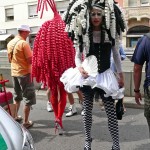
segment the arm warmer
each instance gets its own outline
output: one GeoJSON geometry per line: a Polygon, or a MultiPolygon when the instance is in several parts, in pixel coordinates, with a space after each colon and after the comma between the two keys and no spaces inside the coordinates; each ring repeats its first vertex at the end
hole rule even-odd
{"type": "Polygon", "coordinates": [[[115,64],[117,71],[117,73],[121,73],[122,71],[121,61],[119,51],[115,49],[117,48],[115,47],[116,46],[112,47],[112,51],[115,64]]]}

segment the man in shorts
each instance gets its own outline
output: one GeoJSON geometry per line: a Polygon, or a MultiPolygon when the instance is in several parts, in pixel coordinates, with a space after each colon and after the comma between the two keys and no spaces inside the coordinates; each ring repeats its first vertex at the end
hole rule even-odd
{"type": "Polygon", "coordinates": [[[16,106],[16,112],[17,110],[16,120],[22,119],[18,116],[18,109],[19,111],[21,101],[24,100],[25,106],[24,104],[24,109],[23,126],[27,128],[31,127],[33,125],[33,121],[29,121],[29,116],[31,108],[32,105],[36,104],[36,100],[35,91],[34,85],[31,80],[31,73],[32,55],[32,51],[28,43],[26,40],[29,35],[30,31],[30,29],[28,25],[21,25],[18,29],[18,35],[8,43],[7,47],[8,53],[8,57],[9,61],[11,64],[11,75],[13,80],[14,92],[14,103],[16,106]]]}

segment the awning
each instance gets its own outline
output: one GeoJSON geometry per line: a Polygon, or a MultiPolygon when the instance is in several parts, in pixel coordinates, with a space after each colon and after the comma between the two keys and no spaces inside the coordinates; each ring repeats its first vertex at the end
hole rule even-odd
{"type": "Polygon", "coordinates": [[[2,34],[4,35],[0,35],[0,41],[4,41],[11,36],[14,36],[11,34],[2,34]]]}

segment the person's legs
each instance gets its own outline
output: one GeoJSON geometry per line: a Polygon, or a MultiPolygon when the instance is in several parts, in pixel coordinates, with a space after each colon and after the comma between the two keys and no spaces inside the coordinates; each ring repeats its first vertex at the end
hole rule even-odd
{"type": "Polygon", "coordinates": [[[65,90],[64,91],[64,86],[60,86],[59,88],[60,98],[58,104],[58,118],[60,122],[60,126],[63,128],[62,122],[62,118],[66,105],[66,98],[67,94],[65,90]]]}
{"type": "Polygon", "coordinates": [[[19,77],[19,80],[22,90],[24,101],[25,105],[24,103],[24,116],[23,123],[24,127],[28,128],[32,126],[33,124],[33,122],[31,121],[29,121],[30,110],[32,105],[36,104],[36,98],[34,85],[31,81],[31,79],[30,74],[29,74],[19,77]]]}
{"type": "Polygon", "coordinates": [[[83,100],[83,96],[81,91],[79,91],[81,90],[77,91],[77,94],[79,99],[79,103],[82,104],[83,100]]]}
{"type": "Polygon", "coordinates": [[[17,119],[19,109],[20,107],[21,102],[19,101],[14,100],[14,103],[16,107],[16,117],[17,119]]]}
{"type": "Polygon", "coordinates": [[[50,99],[50,88],[48,88],[46,92],[46,94],[49,101],[50,99]]]}
{"type": "Polygon", "coordinates": [[[25,105],[24,108],[24,113],[23,126],[26,128],[28,128],[32,127],[34,123],[31,121],[29,121],[29,118],[31,107],[30,105],[25,105]]]}
{"type": "Polygon", "coordinates": [[[70,117],[76,114],[77,114],[77,110],[74,102],[74,98],[72,93],[67,93],[68,97],[68,98],[70,105],[68,109],[70,110],[68,111],[70,112],[66,113],[66,117],[70,117]]]}
{"type": "Polygon", "coordinates": [[[119,134],[118,121],[116,115],[116,113],[114,103],[114,99],[113,101],[111,97],[108,98],[102,98],[104,103],[105,108],[108,119],[108,126],[113,142],[113,150],[120,150],[119,141],[119,134]]]}
{"type": "Polygon", "coordinates": [[[52,112],[53,110],[52,105],[51,107],[50,96],[50,88],[48,88],[46,92],[47,98],[48,98],[47,105],[47,110],[48,112],[52,112]]]}
{"type": "Polygon", "coordinates": [[[15,77],[12,78],[14,89],[14,103],[16,110],[15,116],[16,114],[15,118],[18,119],[18,113],[22,99],[23,99],[22,94],[22,90],[20,84],[19,78],[15,77]]]}
{"type": "Polygon", "coordinates": [[[24,118],[23,122],[26,123],[28,123],[30,121],[28,120],[29,116],[31,107],[32,106],[26,105],[24,107],[24,118]]]}
{"type": "Polygon", "coordinates": [[[58,115],[58,92],[57,85],[52,85],[54,86],[50,87],[51,93],[50,101],[52,105],[55,116],[55,121],[57,119],[58,115]]]}
{"type": "Polygon", "coordinates": [[[93,100],[94,95],[93,93],[93,89],[92,91],[91,87],[87,86],[83,86],[85,87],[81,88],[81,90],[83,94],[83,104],[84,112],[83,119],[85,134],[85,143],[84,150],[91,150],[91,141],[92,143],[91,134],[92,120],[92,116],[93,100]]]}
{"type": "Polygon", "coordinates": [[[74,103],[74,98],[72,93],[67,93],[68,97],[68,98],[70,105],[73,105],[74,103]]]}

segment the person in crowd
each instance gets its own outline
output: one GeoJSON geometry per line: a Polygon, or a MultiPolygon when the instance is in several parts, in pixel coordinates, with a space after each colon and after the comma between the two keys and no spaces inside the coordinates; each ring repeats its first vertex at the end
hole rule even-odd
{"type": "MultiPolygon", "coordinates": [[[[119,52],[121,61],[125,60],[126,58],[126,54],[122,46],[122,44],[120,44],[119,47],[119,52]]],[[[111,68],[114,73],[116,73],[117,72],[114,60],[112,54],[111,57],[111,68]]]]}
{"type": "Polygon", "coordinates": [[[56,7],[54,0],[47,1],[39,0],[37,6],[37,10],[41,12],[41,19],[43,14],[44,9],[50,8],[53,13],[53,18],[50,19],[44,22],[38,32],[36,36],[34,41],[33,52],[32,76],[32,78],[35,78],[37,82],[41,82],[50,89],[50,97],[49,102],[50,100],[53,110],[54,114],[55,134],[57,130],[59,135],[63,135],[64,131],[63,120],[63,115],[65,110],[67,99],[67,92],[65,91],[63,83],[60,80],[61,75],[63,74],[65,70],[71,67],[74,67],[75,65],[74,59],[75,55],[75,50],[72,42],[65,30],[65,24],[60,15],[56,7]]]}
{"type": "Polygon", "coordinates": [[[18,117],[18,113],[20,106],[20,104],[23,99],[25,103],[23,112],[24,112],[23,122],[23,126],[27,128],[31,127],[33,125],[33,121],[29,121],[30,110],[31,110],[32,105],[36,104],[36,98],[34,85],[32,81],[31,80],[31,73],[32,55],[32,51],[27,41],[26,40],[29,35],[30,31],[30,27],[27,25],[21,25],[18,29],[18,35],[8,43],[7,48],[9,62],[11,63],[11,75],[13,80],[14,92],[14,103],[16,106],[16,117],[15,117],[18,121],[22,119],[19,115],[18,117]]]}
{"type": "MultiPolygon", "coordinates": [[[[110,66],[109,61],[111,50],[111,45],[108,43],[103,43],[106,47],[107,49],[108,50],[100,48],[100,47],[102,41],[101,40],[99,36],[99,41],[97,41],[96,37],[98,34],[98,32],[100,37],[101,25],[103,20],[102,19],[103,14],[104,12],[103,8],[102,8],[97,5],[95,5],[95,8],[93,5],[93,10],[92,8],[90,14],[91,20],[91,24],[93,28],[94,29],[90,32],[93,32],[93,44],[94,48],[95,49],[91,49],[91,53],[95,54],[97,57],[98,61],[100,61],[101,62],[99,68],[99,73],[102,73],[106,71],[110,66]],[[104,58],[106,60],[101,60],[104,58]]],[[[83,149],[87,150],[91,149],[91,141],[92,141],[90,133],[91,132],[92,118],[92,110],[94,90],[92,90],[90,86],[85,86],[82,88],[81,89],[85,98],[84,101],[84,108],[85,114],[83,117],[84,126],[85,130],[86,139],[85,144],[85,148],[83,149]]],[[[111,135],[112,135],[113,142],[113,146],[112,149],[120,149],[119,142],[118,124],[115,112],[114,105],[114,100],[110,97],[104,97],[105,93],[103,89],[99,89],[99,94],[100,94],[104,104],[108,118],[108,123],[111,135]]],[[[79,70],[83,77],[86,78],[88,77],[88,73],[83,69],[85,68],[79,67],[79,70]]],[[[120,86],[124,86],[123,81],[123,75],[121,69],[119,70],[120,76],[120,86]]],[[[115,48],[113,52],[117,51],[116,50],[115,48]]],[[[76,59],[79,59],[77,56],[76,59]]]]}
{"type": "Polygon", "coordinates": [[[150,93],[149,95],[150,91],[150,57],[150,33],[147,34],[140,38],[137,44],[131,60],[133,63],[134,61],[134,76],[133,74],[134,80],[134,84],[135,102],[139,105],[141,105],[142,97],[140,92],[140,88],[142,75],[142,70],[144,63],[146,63],[145,68],[145,73],[144,90],[144,116],[146,117],[149,129],[149,136],[150,134],[150,93]]]}
{"type": "Polygon", "coordinates": [[[113,0],[109,1],[98,0],[93,3],[89,3],[87,6],[85,2],[78,4],[71,2],[70,7],[64,18],[66,22],[66,29],[74,41],[76,52],[75,60],[76,64],[76,68],[72,69],[68,69],[61,77],[66,79],[68,74],[68,82],[65,80],[64,84],[66,89],[73,89],[78,88],[82,91],[83,97],[83,104],[84,112],[83,119],[85,134],[85,139],[84,150],[91,150],[91,145],[92,141],[91,134],[92,120],[92,116],[93,100],[95,92],[98,93],[103,101],[108,119],[108,127],[113,141],[112,150],[120,150],[118,122],[114,105],[114,99],[119,98],[123,98],[122,89],[119,87],[124,87],[124,79],[121,66],[121,62],[119,52],[119,36],[121,36],[121,31],[124,31],[125,27],[125,23],[121,16],[121,12],[119,8],[113,0]],[[110,68],[111,63],[110,60],[111,54],[111,50],[112,50],[117,72],[119,76],[119,80],[117,80],[114,74],[110,68]],[[120,26],[115,26],[118,19],[121,21],[120,26]],[[83,9],[77,13],[75,8],[79,8],[78,7],[83,9]],[[74,74],[71,80],[70,78],[71,74],[74,74]],[[77,14],[77,23],[75,20],[77,14]],[[72,13],[72,8],[75,10],[72,13]],[[75,22],[75,24],[72,23],[75,22]]]}

